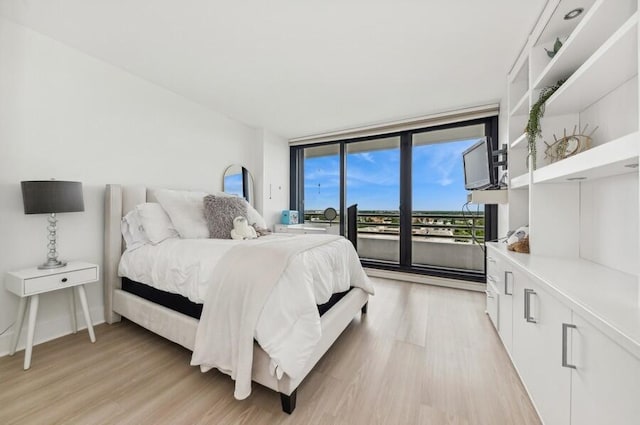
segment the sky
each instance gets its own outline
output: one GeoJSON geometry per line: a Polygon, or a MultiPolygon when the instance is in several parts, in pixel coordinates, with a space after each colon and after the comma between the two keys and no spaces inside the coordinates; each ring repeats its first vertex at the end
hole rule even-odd
{"type": "Polygon", "coordinates": [[[224,178],[224,192],[237,195],[243,198],[243,184],[242,173],[235,173],[237,174],[225,175],[224,178]]]}
{"type": "MultiPolygon", "coordinates": [[[[478,140],[477,139],[417,146],[413,150],[413,211],[460,211],[466,200],[467,192],[464,187],[462,152],[478,140]]],[[[399,210],[400,153],[399,148],[347,154],[347,205],[358,203],[358,210],[399,210]]],[[[339,209],[339,154],[328,156],[306,158],[304,166],[305,178],[305,210],[323,210],[328,207],[339,209]]]]}

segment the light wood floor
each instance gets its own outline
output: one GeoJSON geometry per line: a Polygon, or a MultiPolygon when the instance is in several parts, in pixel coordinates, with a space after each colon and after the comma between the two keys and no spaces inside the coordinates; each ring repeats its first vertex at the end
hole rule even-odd
{"type": "Polygon", "coordinates": [[[90,344],[85,331],[34,347],[32,366],[27,372],[22,370],[23,352],[0,359],[0,424],[379,424],[488,424],[540,424],[539,420],[484,310],[484,294],[373,278],[377,293],[370,301],[368,316],[356,318],[299,388],[297,408],[291,416],[281,413],[279,394],[255,384],[250,399],[234,401],[232,380],[219,372],[203,374],[196,368],[189,366],[190,352],[129,322],[96,327],[97,343],[90,344]]]}

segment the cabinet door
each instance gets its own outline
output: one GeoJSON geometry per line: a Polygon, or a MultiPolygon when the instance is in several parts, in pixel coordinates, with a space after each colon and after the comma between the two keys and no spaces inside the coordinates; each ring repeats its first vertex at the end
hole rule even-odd
{"type": "Polygon", "coordinates": [[[494,326],[498,332],[500,331],[499,314],[499,297],[497,277],[500,273],[499,269],[498,256],[490,250],[487,252],[486,267],[486,295],[487,293],[486,302],[486,311],[490,318],[494,326]]]}
{"type": "Polygon", "coordinates": [[[567,425],[570,420],[570,390],[571,370],[562,366],[562,323],[570,323],[572,311],[544,291],[526,275],[518,270],[514,270],[513,315],[513,361],[543,422],[547,425],[567,425]],[[529,320],[524,316],[527,310],[529,320]]]}
{"type": "Polygon", "coordinates": [[[492,282],[488,280],[486,290],[486,311],[494,326],[499,330],[499,295],[492,282]]]}
{"type": "Polygon", "coordinates": [[[572,425],[598,425],[605,424],[628,425],[640,423],[640,360],[615,343],[575,313],[573,322],[576,327],[570,331],[570,336],[572,351],[571,363],[577,367],[572,373],[571,421],[572,425]]]}
{"type": "Polygon", "coordinates": [[[512,354],[513,324],[513,291],[515,275],[509,266],[507,262],[501,262],[501,273],[496,284],[499,295],[499,333],[505,347],[510,354],[512,354]]]}

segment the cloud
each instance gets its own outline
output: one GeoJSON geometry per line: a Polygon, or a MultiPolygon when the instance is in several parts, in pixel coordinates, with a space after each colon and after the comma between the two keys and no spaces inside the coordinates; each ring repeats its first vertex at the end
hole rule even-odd
{"type": "Polygon", "coordinates": [[[360,186],[364,185],[375,186],[395,186],[399,185],[399,169],[394,170],[384,166],[382,167],[377,167],[373,169],[368,167],[364,168],[356,167],[349,167],[347,170],[347,185],[360,186]]]}
{"type": "Polygon", "coordinates": [[[423,162],[426,166],[423,171],[422,176],[425,182],[433,183],[444,187],[449,186],[456,182],[456,176],[453,174],[460,172],[462,163],[462,154],[475,140],[465,140],[463,141],[421,146],[414,149],[414,159],[418,160],[413,162],[423,162]]]}
{"type": "Polygon", "coordinates": [[[454,181],[454,180],[448,177],[443,177],[437,182],[443,187],[451,185],[454,181]]]}
{"type": "Polygon", "coordinates": [[[353,154],[352,155],[370,163],[375,164],[376,162],[373,156],[370,152],[365,152],[361,153],[353,154]]]}
{"type": "MultiPolygon", "coordinates": [[[[462,184],[462,152],[477,140],[465,140],[446,143],[421,146],[416,146],[413,151],[413,174],[414,208],[428,210],[457,210],[467,197],[462,184]]],[[[347,154],[347,198],[349,203],[358,203],[362,209],[397,209],[399,194],[399,182],[400,166],[399,149],[385,150],[347,154]]],[[[340,166],[339,161],[335,156],[309,158],[305,160],[305,209],[322,209],[339,201],[340,166]]]]}

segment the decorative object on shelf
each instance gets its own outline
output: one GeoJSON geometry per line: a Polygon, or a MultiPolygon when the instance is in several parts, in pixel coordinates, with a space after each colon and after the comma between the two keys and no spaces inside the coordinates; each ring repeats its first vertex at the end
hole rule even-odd
{"type": "Polygon", "coordinates": [[[284,224],[298,224],[299,222],[299,218],[298,211],[294,210],[283,210],[282,212],[281,219],[281,223],[284,224]]]}
{"type": "Polygon", "coordinates": [[[506,243],[507,243],[507,249],[511,251],[523,253],[529,253],[529,226],[522,226],[514,231],[509,233],[506,243]]]}
{"type": "Polygon", "coordinates": [[[539,97],[536,103],[532,105],[529,115],[529,119],[525,131],[527,135],[528,147],[529,152],[527,158],[527,162],[530,156],[532,160],[532,166],[535,171],[536,167],[536,138],[541,135],[541,130],[540,121],[544,114],[544,109],[546,101],[556,92],[565,81],[564,78],[552,86],[546,87],[541,90],[539,97]]]}
{"type": "Polygon", "coordinates": [[[557,38],[553,46],[553,50],[549,50],[545,48],[544,49],[549,57],[549,58],[553,58],[557,53],[559,51],[563,44],[560,40],[561,39],[557,38]]]}
{"type": "Polygon", "coordinates": [[[329,221],[330,227],[331,225],[333,220],[337,218],[337,212],[335,208],[329,207],[324,210],[323,215],[325,219],[329,221]]]}
{"type": "Polygon", "coordinates": [[[558,161],[584,151],[591,147],[592,136],[599,127],[594,128],[589,135],[585,134],[588,128],[588,124],[582,129],[575,125],[571,135],[567,135],[566,127],[564,130],[564,134],[562,138],[558,139],[555,134],[553,135],[555,142],[551,144],[544,142],[546,146],[545,153],[545,159],[549,159],[551,163],[558,161]]]}
{"type": "Polygon", "coordinates": [[[528,235],[521,240],[520,240],[508,246],[508,250],[521,253],[530,253],[529,242],[529,237],[528,235]]]}
{"type": "Polygon", "coordinates": [[[48,245],[49,251],[47,255],[47,261],[37,267],[40,269],[52,269],[60,267],[64,267],[67,263],[58,260],[58,253],[56,248],[57,236],[57,221],[56,214],[67,212],[80,212],[84,211],[82,182],[64,181],[52,180],[45,181],[22,181],[21,184],[25,214],[50,214],[48,220],[49,224],[47,228],[49,230],[48,245]]]}

